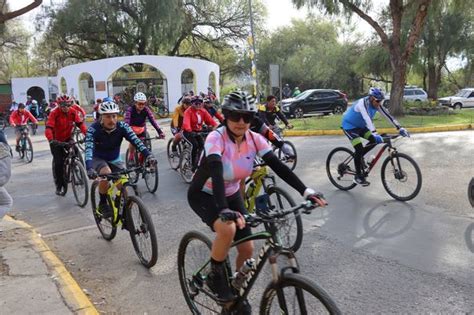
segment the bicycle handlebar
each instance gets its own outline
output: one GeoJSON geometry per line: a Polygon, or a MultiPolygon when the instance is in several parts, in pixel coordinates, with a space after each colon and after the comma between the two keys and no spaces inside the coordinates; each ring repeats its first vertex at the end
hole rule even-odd
{"type": "Polygon", "coordinates": [[[248,223],[251,227],[255,227],[262,223],[271,223],[290,214],[297,213],[300,209],[304,209],[302,213],[309,214],[316,208],[320,206],[318,204],[314,204],[309,200],[303,202],[299,205],[286,210],[271,212],[267,214],[266,213],[256,214],[252,214],[244,215],[247,225],[248,223]]]}
{"type": "Polygon", "coordinates": [[[114,180],[121,179],[119,178],[123,175],[126,175],[130,173],[134,172],[141,169],[141,167],[134,167],[132,168],[131,168],[115,172],[107,174],[99,174],[97,178],[98,179],[104,179],[110,181],[110,180],[114,180]]]}

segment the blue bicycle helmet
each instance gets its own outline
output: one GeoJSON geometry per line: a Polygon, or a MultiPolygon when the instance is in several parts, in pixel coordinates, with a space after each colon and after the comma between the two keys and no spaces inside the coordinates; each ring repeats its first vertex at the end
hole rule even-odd
{"type": "Polygon", "coordinates": [[[384,94],[380,89],[375,87],[371,87],[369,90],[369,91],[368,95],[373,97],[377,100],[380,101],[384,99],[384,94]]]}

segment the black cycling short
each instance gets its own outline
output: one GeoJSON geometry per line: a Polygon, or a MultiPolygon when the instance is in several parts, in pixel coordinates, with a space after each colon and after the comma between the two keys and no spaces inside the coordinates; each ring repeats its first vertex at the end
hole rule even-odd
{"type": "MultiPolygon", "coordinates": [[[[194,211],[201,219],[205,223],[214,231],[213,226],[214,222],[218,219],[220,210],[217,207],[214,196],[202,191],[198,192],[193,192],[192,194],[188,194],[188,201],[191,207],[194,211]]],[[[249,214],[245,206],[240,190],[231,196],[227,197],[228,207],[232,210],[237,211],[243,214],[249,214]]],[[[236,233],[234,237],[234,241],[236,241],[251,235],[251,229],[248,225],[243,229],[237,229],[236,233]]]]}

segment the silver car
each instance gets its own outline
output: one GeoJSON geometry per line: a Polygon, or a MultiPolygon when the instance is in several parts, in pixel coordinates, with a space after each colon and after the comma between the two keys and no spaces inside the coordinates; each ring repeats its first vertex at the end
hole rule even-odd
{"type": "Polygon", "coordinates": [[[438,99],[439,105],[451,107],[454,109],[460,109],[466,107],[466,108],[470,107],[474,107],[474,88],[467,88],[460,90],[458,93],[453,96],[446,97],[440,98],[438,99]]]}

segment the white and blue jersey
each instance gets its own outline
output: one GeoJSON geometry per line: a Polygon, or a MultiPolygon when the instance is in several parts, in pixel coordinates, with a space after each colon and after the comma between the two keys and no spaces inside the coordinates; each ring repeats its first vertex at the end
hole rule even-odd
{"type": "Polygon", "coordinates": [[[132,130],[129,125],[123,122],[118,122],[115,129],[112,131],[108,131],[101,126],[100,122],[96,122],[89,127],[86,134],[85,143],[85,158],[86,168],[88,169],[92,168],[92,161],[94,157],[99,158],[112,163],[121,160],[120,155],[120,149],[122,141],[124,138],[131,143],[146,157],[150,155],[149,151],[143,143],[132,130]]]}
{"type": "Polygon", "coordinates": [[[392,116],[390,114],[387,109],[380,105],[378,109],[370,104],[369,96],[368,96],[354,102],[352,106],[347,109],[343,116],[342,123],[342,128],[345,130],[359,129],[366,128],[373,133],[377,131],[372,121],[373,118],[377,112],[378,112],[388,120],[392,125],[398,129],[401,127],[397,120],[392,116]]]}

